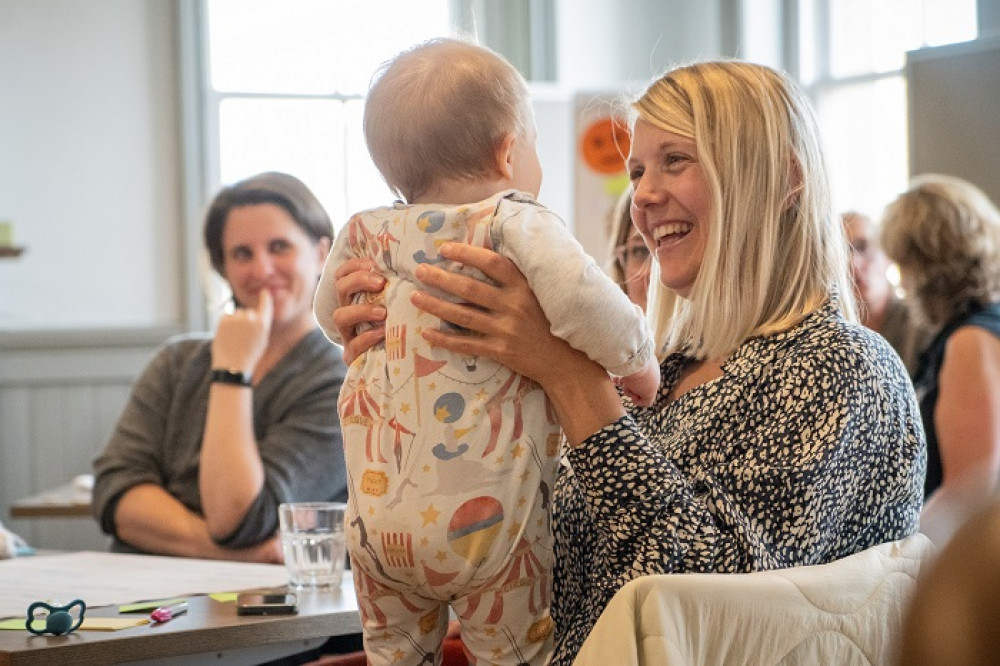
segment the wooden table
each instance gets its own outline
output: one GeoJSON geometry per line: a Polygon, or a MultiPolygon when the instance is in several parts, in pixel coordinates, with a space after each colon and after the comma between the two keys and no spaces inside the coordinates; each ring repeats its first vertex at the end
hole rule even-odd
{"type": "Polygon", "coordinates": [[[10,507],[10,514],[12,518],[84,517],[91,517],[91,490],[70,483],[15,501],[10,507]]]}
{"type": "MultiPolygon", "coordinates": [[[[25,631],[0,631],[0,666],[50,666],[54,664],[87,665],[133,663],[173,665],[222,664],[257,664],[321,646],[329,637],[360,633],[360,621],[352,582],[348,573],[339,591],[299,591],[299,614],[286,616],[237,616],[235,602],[218,602],[206,596],[190,597],[188,613],[163,624],[145,625],[112,632],[80,631],[64,636],[35,636],[25,631]]],[[[133,615],[119,615],[115,606],[87,610],[86,617],[137,617],[133,615]]]]}

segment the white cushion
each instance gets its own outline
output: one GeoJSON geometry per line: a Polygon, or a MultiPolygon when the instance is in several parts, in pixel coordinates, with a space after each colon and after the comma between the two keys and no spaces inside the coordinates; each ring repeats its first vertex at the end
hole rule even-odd
{"type": "Polygon", "coordinates": [[[828,564],[745,574],[676,574],[641,577],[625,585],[613,598],[597,622],[574,663],[578,666],[719,664],[732,665],[801,664],[872,665],[893,664],[902,623],[921,566],[931,555],[934,545],[921,533],[902,540],[886,543],[828,564]]]}

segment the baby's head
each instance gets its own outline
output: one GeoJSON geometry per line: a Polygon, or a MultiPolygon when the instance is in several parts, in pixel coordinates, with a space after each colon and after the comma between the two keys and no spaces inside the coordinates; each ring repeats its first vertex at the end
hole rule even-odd
{"type": "MultiPolygon", "coordinates": [[[[377,70],[367,98],[364,115],[364,134],[371,157],[391,190],[406,202],[413,203],[430,194],[442,183],[493,180],[502,176],[497,160],[498,152],[513,136],[513,150],[523,159],[536,161],[534,120],[526,81],[511,64],[490,49],[461,40],[440,38],[424,42],[399,54],[377,70]]],[[[537,197],[541,176],[524,179],[530,168],[516,169],[513,186],[537,197]]]]}

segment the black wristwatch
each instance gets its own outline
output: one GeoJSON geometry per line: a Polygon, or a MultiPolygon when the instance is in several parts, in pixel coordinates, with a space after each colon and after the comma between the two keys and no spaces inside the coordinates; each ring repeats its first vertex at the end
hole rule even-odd
{"type": "Polygon", "coordinates": [[[213,369],[211,372],[211,382],[239,386],[252,387],[252,379],[250,375],[244,372],[225,369],[213,369]]]}

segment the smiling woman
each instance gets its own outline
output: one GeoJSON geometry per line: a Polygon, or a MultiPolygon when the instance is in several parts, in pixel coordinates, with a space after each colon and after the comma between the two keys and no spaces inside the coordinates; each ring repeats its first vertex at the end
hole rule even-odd
{"type": "Polygon", "coordinates": [[[660,267],[660,282],[682,296],[687,297],[698,274],[709,235],[710,215],[710,196],[708,185],[698,160],[698,150],[693,140],[659,128],[641,119],[634,123],[632,143],[627,165],[633,190],[632,217],[634,223],[653,252],[660,267]]]}
{"type": "MultiPolygon", "coordinates": [[[[421,279],[428,289],[413,296],[415,306],[478,335],[423,329],[422,336],[436,347],[497,359],[539,383],[551,400],[570,448],[551,497],[555,538],[552,615],[556,629],[555,664],[569,664],[613,594],[632,579],[648,574],[692,572],[748,572],[829,562],[916,531],[925,465],[924,442],[913,388],[898,356],[878,335],[854,322],[842,226],[833,214],[817,129],[802,91],[783,73],[760,65],[723,59],[677,68],[654,80],[634,104],[635,134],[628,163],[635,190],[634,217],[647,242],[656,243],[655,269],[650,312],[659,316],[660,337],[666,342],[659,391],[651,408],[626,408],[602,368],[555,337],[528,283],[513,263],[481,247],[446,243],[440,250],[446,259],[484,271],[491,284],[425,264],[421,279]],[[431,296],[438,288],[472,305],[461,305],[431,296]]],[[[340,307],[341,322],[377,321],[369,303],[340,307]]],[[[351,354],[361,353],[346,325],[340,331],[351,354]]],[[[344,294],[362,280],[344,275],[344,294]]]]}
{"type": "Polygon", "coordinates": [[[230,285],[237,308],[222,317],[214,335],[185,335],[165,343],[141,375],[107,445],[94,464],[93,510],[104,531],[114,537],[113,549],[203,558],[280,562],[283,556],[277,536],[277,507],[281,502],[346,499],[346,474],[335,407],[345,369],[338,348],[328,344],[312,316],[312,295],[334,235],[328,216],[305,184],[288,174],[271,172],[257,175],[220,190],[209,209],[204,230],[205,245],[214,267],[230,285]]]}

